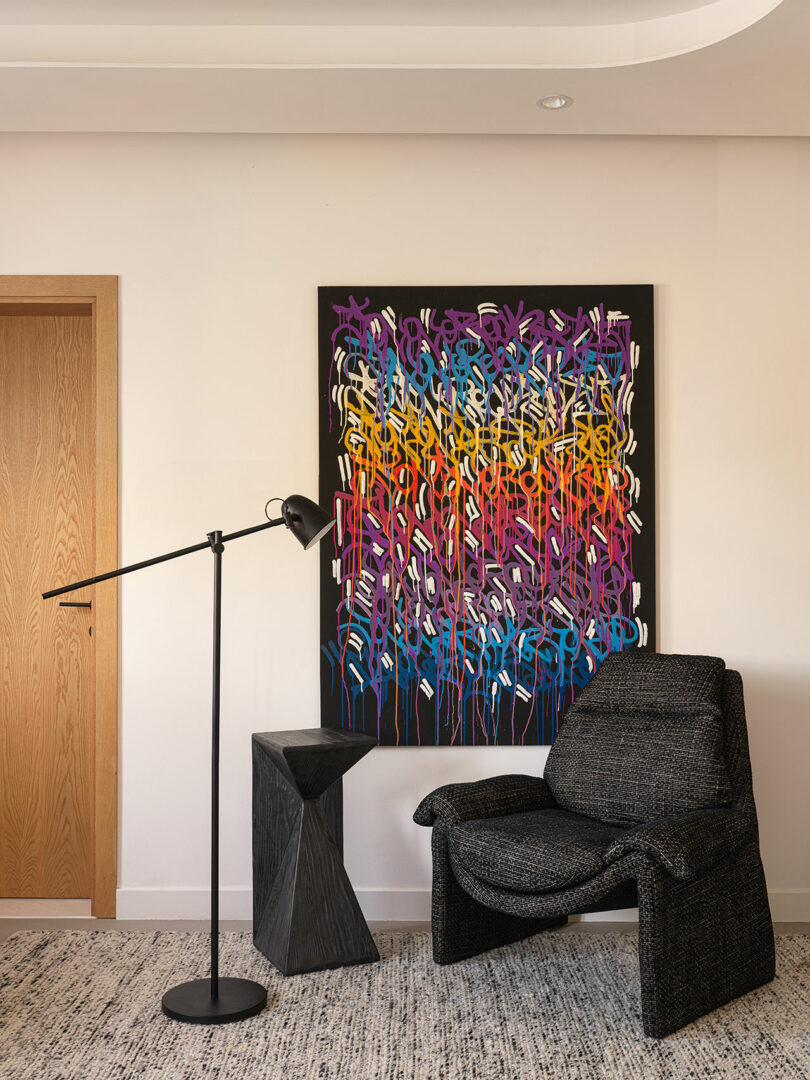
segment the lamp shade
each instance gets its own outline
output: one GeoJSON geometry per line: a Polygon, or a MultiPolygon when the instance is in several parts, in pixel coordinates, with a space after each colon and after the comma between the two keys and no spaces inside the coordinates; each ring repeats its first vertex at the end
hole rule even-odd
{"type": "Polygon", "coordinates": [[[282,514],[286,525],[306,550],[318,543],[331,529],[335,523],[332,515],[310,499],[300,495],[292,495],[285,500],[282,506],[282,514]]]}

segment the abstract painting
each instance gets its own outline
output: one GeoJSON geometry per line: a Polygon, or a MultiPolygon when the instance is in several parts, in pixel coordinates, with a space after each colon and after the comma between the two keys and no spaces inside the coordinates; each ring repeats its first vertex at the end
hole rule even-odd
{"type": "Polygon", "coordinates": [[[319,289],[320,415],[320,494],[322,505],[334,508],[336,527],[322,545],[321,676],[322,725],[374,734],[384,746],[550,744],[566,708],[611,651],[655,647],[655,579],[653,293],[650,285],[503,287],[332,287],[319,289]]]}

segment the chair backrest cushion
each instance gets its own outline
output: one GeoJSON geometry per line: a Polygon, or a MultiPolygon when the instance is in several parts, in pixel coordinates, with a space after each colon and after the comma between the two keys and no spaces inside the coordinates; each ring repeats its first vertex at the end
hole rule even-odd
{"type": "Polygon", "coordinates": [[[729,805],[732,792],[723,752],[722,692],[725,664],[719,658],[631,652],[611,654],[567,713],[548,756],[544,777],[559,807],[605,822],[630,825],[681,812],[729,805]]]}

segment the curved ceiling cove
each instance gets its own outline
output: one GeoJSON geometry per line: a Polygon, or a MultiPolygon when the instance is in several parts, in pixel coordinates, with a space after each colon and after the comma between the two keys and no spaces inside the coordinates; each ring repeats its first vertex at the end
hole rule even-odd
{"type": "Polygon", "coordinates": [[[562,0],[531,0],[531,5],[535,13],[535,21],[547,26],[558,25],[572,26],[589,25],[597,26],[620,23],[635,23],[683,13],[712,5],[716,0],[562,0]]]}
{"type": "Polygon", "coordinates": [[[391,0],[350,0],[342,6],[339,20],[316,0],[300,3],[298,23],[284,21],[296,12],[282,1],[274,7],[274,22],[235,23],[240,4],[235,2],[227,25],[196,22],[145,25],[142,17],[127,26],[111,22],[79,25],[54,19],[53,23],[6,23],[0,36],[0,66],[98,66],[229,67],[348,69],[468,68],[496,69],[601,68],[639,64],[694,52],[727,39],[754,25],[779,6],[784,0],[565,0],[506,0],[497,7],[497,23],[485,13],[483,0],[433,0],[432,22],[441,15],[446,21],[439,25],[419,21],[423,0],[407,5],[391,0]],[[385,21],[398,11],[399,23],[385,21]],[[567,25],[557,22],[564,11],[567,25]],[[346,21],[366,15],[363,22],[346,21]],[[519,23],[522,14],[532,20],[519,23]]]}
{"type": "Polygon", "coordinates": [[[498,4],[489,0],[343,0],[337,5],[334,0],[255,0],[73,0],[69,5],[63,0],[0,0],[0,24],[158,25],[435,25],[574,26],[640,22],[712,5],[716,0],[499,0],[498,4]]]}

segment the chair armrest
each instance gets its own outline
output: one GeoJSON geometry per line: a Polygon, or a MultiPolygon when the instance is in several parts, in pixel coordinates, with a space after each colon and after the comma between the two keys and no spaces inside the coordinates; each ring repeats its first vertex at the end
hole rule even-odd
{"type": "Polygon", "coordinates": [[[555,805],[550,790],[542,778],[525,775],[505,775],[468,783],[445,785],[434,790],[422,800],[413,816],[413,820],[419,825],[432,826],[437,819],[450,826],[469,820],[494,817],[545,808],[555,805]]]}
{"type": "Polygon", "coordinates": [[[637,827],[614,840],[605,853],[604,859],[609,863],[637,850],[651,856],[674,878],[681,881],[693,879],[736,850],[747,840],[756,837],[755,823],[751,816],[734,807],[700,810],[661,818],[637,827]]]}

